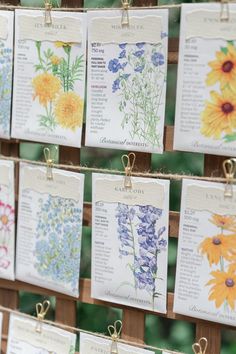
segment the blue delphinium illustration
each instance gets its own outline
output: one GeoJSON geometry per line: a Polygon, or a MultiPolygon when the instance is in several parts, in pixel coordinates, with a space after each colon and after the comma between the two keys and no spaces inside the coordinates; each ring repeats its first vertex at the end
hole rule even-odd
{"type": "Polygon", "coordinates": [[[153,309],[154,307],[155,298],[161,295],[156,289],[159,278],[158,277],[158,256],[162,251],[166,250],[167,242],[162,236],[166,229],[166,226],[158,227],[156,222],[162,217],[163,210],[149,205],[145,206],[136,205],[134,206],[129,206],[125,204],[119,203],[117,209],[116,219],[118,224],[118,235],[120,243],[120,250],[119,248],[120,257],[129,257],[128,267],[133,272],[134,283],[133,287],[136,289],[145,290],[152,296],[153,309]]]}
{"type": "MultiPolygon", "coordinates": [[[[112,85],[112,93],[120,95],[119,111],[123,113],[123,118],[121,125],[123,129],[128,126],[129,132],[132,139],[137,138],[141,141],[151,144],[154,147],[160,147],[160,141],[161,135],[158,127],[161,117],[161,109],[163,109],[164,86],[166,81],[165,65],[165,57],[162,43],[156,44],[149,44],[141,42],[133,45],[125,43],[119,44],[117,58],[112,58],[108,63],[108,71],[115,75],[112,85]]],[[[162,38],[167,36],[163,33],[162,38]]]]}
{"type": "Polygon", "coordinates": [[[0,41],[0,108],[0,131],[4,135],[8,135],[10,128],[10,118],[11,98],[12,76],[12,49],[6,48],[4,42],[0,41]]]}
{"type": "Polygon", "coordinates": [[[49,196],[45,203],[42,198],[39,200],[40,206],[40,210],[37,216],[39,219],[37,226],[36,233],[37,243],[36,241],[35,254],[36,260],[35,267],[40,275],[47,277],[52,280],[63,283],[70,284],[73,290],[76,290],[78,282],[78,270],[80,266],[81,232],[81,209],[78,208],[75,201],[71,199],[67,199],[55,196],[49,196]]]}

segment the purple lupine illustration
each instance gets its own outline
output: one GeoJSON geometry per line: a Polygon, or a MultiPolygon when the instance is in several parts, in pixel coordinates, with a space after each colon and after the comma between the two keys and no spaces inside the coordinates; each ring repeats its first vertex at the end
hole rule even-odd
{"type": "Polygon", "coordinates": [[[167,230],[165,226],[159,227],[157,224],[161,217],[164,210],[149,205],[145,206],[136,205],[134,206],[127,206],[129,205],[118,203],[116,218],[118,223],[117,231],[120,243],[120,250],[119,248],[120,257],[129,257],[128,267],[132,271],[134,279],[134,289],[145,290],[152,296],[153,310],[154,308],[155,297],[156,298],[162,295],[157,292],[157,283],[160,278],[158,278],[158,256],[161,252],[166,250],[167,242],[163,237],[163,233],[167,230]]]}

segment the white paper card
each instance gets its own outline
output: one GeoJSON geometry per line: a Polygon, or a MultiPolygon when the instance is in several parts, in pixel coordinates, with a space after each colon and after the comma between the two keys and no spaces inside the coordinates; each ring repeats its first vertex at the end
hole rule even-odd
{"type": "MultiPolygon", "coordinates": [[[[229,4],[229,11],[230,15],[228,21],[221,21],[221,3],[205,3],[203,4],[183,4],[181,12],[181,22],[179,56],[176,109],[175,120],[174,148],[178,150],[199,152],[219,155],[234,156],[236,152],[236,103],[235,99],[236,85],[236,4],[229,4]]],[[[226,3],[222,14],[226,16],[226,3]]]]}
{"type": "Polygon", "coordinates": [[[71,354],[75,353],[76,334],[74,334],[58,328],[44,324],[42,325],[42,329],[41,333],[36,332],[37,320],[27,319],[17,315],[12,314],[10,315],[9,330],[8,342],[7,349],[7,354],[67,354],[71,354]]]}
{"type": "Polygon", "coordinates": [[[236,218],[236,187],[233,188],[234,196],[231,198],[224,198],[225,185],[220,183],[214,183],[202,181],[183,180],[181,208],[178,250],[174,305],[174,312],[194,317],[235,326],[236,322],[236,218]]]}
{"type": "Polygon", "coordinates": [[[0,11],[0,138],[9,139],[10,137],[10,129],[11,107],[12,81],[13,41],[14,12],[8,11],[0,11]]]}
{"type": "Polygon", "coordinates": [[[52,16],[53,23],[51,27],[44,27],[44,18],[40,10],[16,10],[15,57],[12,136],[16,138],[77,147],[81,147],[81,136],[83,120],[86,64],[86,13],[76,13],[53,11],[52,16]]]}
{"type": "Polygon", "coordinates": [[[14,274],[15,262],[15,204],[14,171],[14,163],[11,161],[0,160],[0,277],[5,279],[14,280],[15,276],[14,274]]]}
{"type": "MultiPolygon", "coordinates": [[[[81,333],[80,336],[80,354],[95,354],[99,353],[102,354],[106,354],[110,353],[111,345],[111,340],[106,339],[97,337],[92,335],[81,333]]],[[[154,354],[154,352],[152,351],[146,350],[141,348],[135,347],[121,343],[117,343],[119,354],[154,354]]]]}
{"type": "Polygon", "coordinates": [[[83,195],[84,175],[67,171],[52,169],[53,180],[48,181],[46,178],[46,168],[42,167],[37,167],[21,163],[20,169],[19,201],[18,212],[17,243],[16,276],[19,280],[50,289],[73,296],[78,297],[81,242],[83,206],[83,195]]]}
{"type": "Polygon", "coordinates": [[[169,205],[169,181],[132,177],[132,189],[124,189],[124,177],[112,175],[93,174],[92,229],[92,297],[103,300],[158,312],[166,313],[167,269],[168,229],[169,205]]]}
{"type": "Polygon", "coordinates": [[[129,11],[130,27],[121,26],[122,13],[118,10],[111,11],[94,11],[88,12],[88,75],[86,141],[86,145],[104,148],[163,153],[163,137],[165,106],[167,62],[168,26],[168,10],[147,10],[129,11]]]}

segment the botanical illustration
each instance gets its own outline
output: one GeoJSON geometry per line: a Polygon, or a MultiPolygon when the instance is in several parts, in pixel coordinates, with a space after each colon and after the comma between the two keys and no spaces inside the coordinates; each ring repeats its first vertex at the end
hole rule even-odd
{"type": "Polygon", "coordinates": [[[9,135],[10,129],[10,120],[11,100],[12,78],[12,49],[5,47],[5,43],[2,41],[0,41],[0,108],[0,134],[9,135]]]}
{"type": "Polygon", "coordinates": [[[116,218],[118,226],[117,230],[120,243],[119,253],[121,258],[127,257],[127,267],[133,275],[133,285],[126,282],[121,284],[121,286],[130,285],[136,290],[138,289],[146,291],[150,294],[154,310],[155,298],[162,296],[158,291],[158,283],[162,280],[158,274],[158,256],[161,252],[166,251],[167,245],[167,241],[162,236],[166,229],[165,226],[159,226],[158,222],[162,216],[163,210],[149,205],[145,206],[136,205],[134,206],[118,203],[116,218]]]}
{"type": "Polygon", "coordinates": [[[160,147],[160,143],[161,133],[159,128],[159,124],[161,119],[161,111],[163,108],[163,101],[166,79],[164,49],[161,43],[153,45],[145,43],[138,43],[134,45],[124,43],[119,45],[119,52],[117,57],[110,60],[108,64],[108,69],[113,75],[113,82],[111,87],[113,94],[119,95],[119,110],[122,114],[123,118],[121,125],[123,129],[128,129],[131,139],[135,138],[148,143],[155,147],[160,147]]]}
{"type": "Polygon", "coordinates": [[[236,216],[213,214],[209,220],[216,228],[215,235],[206,237],[201,243],[199,249],[200,253],[207,258],[211,270],[210,275],[212,277],[206,285],[210,287],[209,296],[209,300],[215,302],[216,309],[222,307],[223,305],[226,312],[228,309],[235,310],[236,292],[236,216]]]}
{"type": "Polygon", "coordinates": [[[10,267],[11,261],[9,255],[9,242],[11,238],[12,228],[14,227],[15,217],[15,211],[13,207],[9,204],[4,202],[0,199],[0,268],[4,269],[8,269],[9,265],[10,267]]]}
{"type": "Polygon", "coordinates": [[[43,50],[43,43],[39,41],[35,42],[38,58],[38,62],[35,66],[35,71],[37,74],[32,81],[33,89],[33,99],[37,99],[42,108],[42,112],[39,116],[39,127],[54,131],[57,126],[74,131],[78,128],[81,128],[83,120],[83,107],[84,103],[82,98],[78,94],[74,92],[76,83],[80,80],[82,80],[84,63],[83,55],[72,58],[73,43],[55,42],[55,49],[48,48],[47,50],[43,50]]]}
{"type": "Polygon", "coordinates": [[[207,76],[206,82],[207,86],[212,86],[217,84],[218,89],[213,90],[210,92],[211,100],[206,101],[205,108],[202,114],[201,121],[201,132],[204,136],[218,140],[222,139],[226,142],[231,142],[236,140],[236,100],[235,96],[236,92],[236,48],[233,42],[229,41],[226,47],[220,48],[220,51],[216,51],[216,59],[208,63],[211,69],[207,76]]]}
{"type": "Polygon", "coordinates": [[[36,232],[36,242],[35,253],[36,261],[34,265],[40,275],[48,278],[54,281],[69,284],[74,291],[76,291],[78,287],[78,276],[80,264],[81,234],[81,209],[77,207],[77,203],[73,200],[49,195],[46,201],[40,198],[39,203],[39,211],[37,215],[38,221],[36,232]]]}

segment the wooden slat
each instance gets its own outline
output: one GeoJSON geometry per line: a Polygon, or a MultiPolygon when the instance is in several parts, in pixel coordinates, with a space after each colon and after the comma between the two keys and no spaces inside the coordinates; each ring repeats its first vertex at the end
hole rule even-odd
{"type": "Polygon", "coordinates": [[[218,324],[210,323],[206,323],[202,321],[199,321],[196,326],[196,341],[203,337],[207,338],[208,342],[208,347],[206,353],[207,354],[212,354],[212,353],[216,354],[220,353],[221,349],[221,326],[218,324]]]}
{"type": "Polygon", "coordinates": [[[55,318],[57,322],[65,324],[71,326],[76,326],[76,317],[77,303],[75,300],[65,299],[58,297],[57,296],[56,303],[56,316],[55,318]]]}
{"type": "Polygon", "coordinates": [[[122,337],[124,340],[131,341],[139,343],[144,343],[144,335],[145,319],[144,314],[142,310],[132,309],[125,309],[123,315],[123,322],[122,337]]]}
{"type": "MultiPolygon", "coordinates": [[[[18,307],[19,298],[18,295],[18,291],[17,289],[13,290],[1,288],[1,283],[0,286],[0,305],[5,307],[13,309],[17,309],[18,307]]],[[[5,313],[4,314],[3,320],[3,324],[2,331],[3,335],[7,335],[8,334],[9,318],[9,314],[5,313]]],[[[4,347],[3,346],[2,350],[5,350],[5,344],[4,347]]]]}

